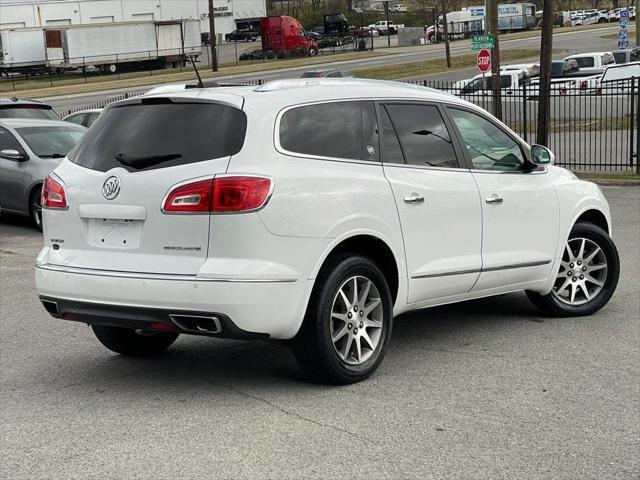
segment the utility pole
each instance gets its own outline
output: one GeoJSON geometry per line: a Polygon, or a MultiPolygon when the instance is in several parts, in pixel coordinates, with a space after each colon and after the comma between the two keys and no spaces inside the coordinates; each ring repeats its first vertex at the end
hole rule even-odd
{"type": "Polygon", "coordinates": [[[541,145],[548,146],[548,134],[550,118],[550,99],[551,79],[552,57],[553,25],[553,0],[544,0],[543,9],[543,16],[541,44],[539,94],[538,109],[536,143],[541,145]]]}
{"type": "MultiPolygon", "coordinates": [[[[444,0],[442,1],[443,21],[443,31],[445,43],[445,47],[446,59],[447,68],[451,68],[451,60],[449,40],[448,34],[447,15],[447,10],[446,1],[444,0]]],[[[435,34],[437,35],[437,30],[435,34]]]]}
{"type": "Polygon", "coordinates": [[[216,45],[217,41],[215,29],[215,12],[213,2],[213,0],[208,0],[209,20],[209,33],[211,53],[211,67],[213,72],[218,72],[218,61],[216,45]]]}
{"type": "Polygon", "coordinates": [[[485,33],[495,35],[495,42],[491,57],[492,83],[492,95],[493,115],[502,121],[501,87],[500,70],[499,35],[498,24],[498,0],[485,0],[485,33]]]}

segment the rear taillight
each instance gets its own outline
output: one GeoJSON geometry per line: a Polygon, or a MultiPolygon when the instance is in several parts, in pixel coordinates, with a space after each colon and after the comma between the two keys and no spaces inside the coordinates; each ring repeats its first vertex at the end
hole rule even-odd
{"type": "Polygon", "coordinates": [[[41,204],[43,208],[54,209],[65,209],[68,207],[64,186],[50,175],[48,175],[44,181],[42,189],[41,204]]]}
{"type": "Polygon", "coordinates": [[[272,182],[269,178],[252,176],[224,176],[211,179],[201,180],[177,186],[166,196],[162,207],[164,212],[171,213],[221,213],[253,211],[263,206],[268,199],[272,186],[272,182]]]}
{"type": "Polygon", "coordinates": [[[194,213],[209,212],[210,208],[212,192],[212,179],[207,179],[176,186],[167,196],[163,205],[163,211],[175,213],[194,213]]]}
{"type": "Polygon", "coordinates": [[[583,90],[587,89],[588,84],[587,81],[581,81],[580,84],[580,89],[583,90]]]}
{"type": "Polygon", "coordinates": [[[237,212],[254,210],[262,207],[267,200],[271,189],[271,179],[263,177],[239,176],[216,177],[213,182],[213,193],[212,212],[237,212]]]}

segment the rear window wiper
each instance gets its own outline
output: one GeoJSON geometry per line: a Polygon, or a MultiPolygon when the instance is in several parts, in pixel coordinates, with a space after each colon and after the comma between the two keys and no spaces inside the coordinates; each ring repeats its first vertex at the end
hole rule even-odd
{"type": "Polygon", "coordinates": [[[130,156],[120,153],[118,153],[115,158],[120,164],[137,169],[143,169],[164,162],[181,158],[182,154],[175,153],[159,155],[153,155],[137,157],[130,156]]]}

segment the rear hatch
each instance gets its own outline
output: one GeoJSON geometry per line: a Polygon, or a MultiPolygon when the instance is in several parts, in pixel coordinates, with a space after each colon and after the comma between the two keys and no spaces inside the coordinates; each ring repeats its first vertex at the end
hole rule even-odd
{"type": "Polygon", "coordinates": [[[177,185],[225,172],[230,158],[243,147],[247,121],[242,109],[242,97],[220,93],[219,102],[203,101],[196,98],[151,97],[115,104],[106,109],[84,138],[54,173],[64,183],[68,210],[47,210],[45,216],[45,241],[55,247],[50,250],[48,263],[60,266],[130,272],[174,274],[196,274],[207,257],[209,239],[209,213],[163,212],[163,203],[170,191],[177,185]]]}

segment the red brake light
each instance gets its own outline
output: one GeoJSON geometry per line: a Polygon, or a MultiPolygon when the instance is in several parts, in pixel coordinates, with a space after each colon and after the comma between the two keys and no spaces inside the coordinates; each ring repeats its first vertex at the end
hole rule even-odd
{"type": "Polygon", "coordinates": [[[67,205],[66,194],[63,185],[57,181],[49,174],[45,179],[42,189],[41,204],[42,208],[57,209],[66,209],[67,205]]]}
{"type": "Polygon", "coordinates": [[[224,176],[211,179],[201,180],[177,186],[166,197],[163,204],[163,211],[170,213],[194,213],[209,212],[213,213],[250,211],[262,207],[268,198],[272,184],[270,178],[247,176],[224,176]]]}
{"type": "Polygon", "coordinates": [[[587,81],[583,81],[585,80],[581,81],[580,85],[580,89],[582,90],[587,89],[587,81]]]}
{"type": "Polygon", "coordinates": [[[178,186],[171,191],[166,198],[163,205],[163,210],[167,212],[189,212],[193,213],[210,211],[212,184],[212,179],[206,179],[178,186]]]}
{"type": "Polygon", "coordinates": [[[212,212],[237,212],[254,210],[264,205],[268,198],[271,188],[271,179],[263,177],[239,176],[217,177],[213,182],[213,193],[212,212]]]}

